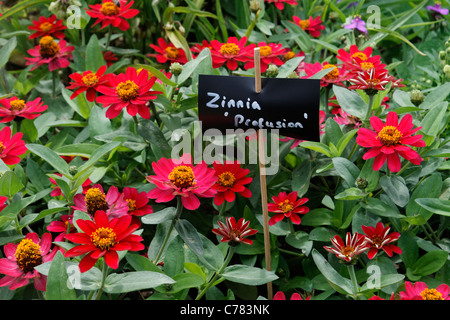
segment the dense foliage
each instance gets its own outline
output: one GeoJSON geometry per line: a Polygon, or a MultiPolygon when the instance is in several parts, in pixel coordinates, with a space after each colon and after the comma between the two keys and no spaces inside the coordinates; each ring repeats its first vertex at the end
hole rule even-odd
{"type": "MultiPolygon", "coordinates": [[[[450,268],[450,200],[448,107],[450,88],[450,40],[448,2],[417,1],[285,0],[188,0],[184,1],[108,0],[5,0],[0,7],[0,246],[0,299],[147,299],[151,300],[224,299],[358,299],[449,300],[450,268]],[[300,79],[320,79],[320,143],[284,137],[279,138],[279,171],[261,180],[258,166],[247,157],[244,162],[195,163],[191,152],[172,153],[186,135],[189,148],[197,136],[199,74],[255,77],[254,48],[260,48],[262,77],[300,79]],[[266,181],[268,221],[264,215],[261,186],[266,181]]],[[[214,142],[202,140],[201,150],[208,150],[214,142]]],[[[233,145],[236,136],[218,143],[233,145]]]]}

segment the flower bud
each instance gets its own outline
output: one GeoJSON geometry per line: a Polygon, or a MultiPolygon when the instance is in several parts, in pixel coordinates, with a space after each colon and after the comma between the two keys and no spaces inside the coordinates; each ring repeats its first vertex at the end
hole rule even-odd
{"type": "Polygon", "coordinates": [[[183,67],[180,63],[176,62],[175,62],[170,65],[169,71],[176,76],[177,76],[182,73],[183,67]]]}
{"type": "Polygon", "coordinates": [[[415,106],[419,106],[424,100],[424,96],[422,92],[423,91],[417,90],[419,89],[415,89],[410,92],[410,97],[411,101],[415,106]]]}
{"type": "Polygon", "coordinates": [[[279,70],[277,66],[273,64],[270,64],[267,69],[266,71],[266,75],[271,78],[275,78],[278,74],[279,70]]]}
{"type": "Polygon", "coordinates": [[[72,176],[73,175],[77,174],[78,170],[77,166],[73,165],[72,164],[69,168],[69,172],[72,176]]]}
{"type": "Polygon", "coordinates": [[[249,4],[251,12],[255,13],[255,14],[261,9],[260,2],[259,0],[250,0],[249,4]]]}
{"type": "Polygon", "coordinates": [[[449,79],[450,81],[450,65],[448,64],[444,66],[443,70],[446,75],[447,79],[449,79]]]}
{"type": "Polygon", "coordinates": [[[363,190],[368,187],[368,182],[365,178],[361,177],[358,177],[355,182],[355,186],[361,190],[363,190]]]}
{"type": "Polygon", "coordinates": [[[330,11],[329,18],[331,22],[336,22],[339,18],[339,14],[336,12],[332,11],[331,13],[330,11]]]}

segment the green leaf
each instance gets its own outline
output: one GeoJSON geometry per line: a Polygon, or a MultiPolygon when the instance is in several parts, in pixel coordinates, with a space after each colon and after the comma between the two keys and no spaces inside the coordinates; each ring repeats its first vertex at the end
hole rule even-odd
{"type": "Polygon", "coordinates": [[[176,208],[174,207],[168,207],[163,209],[144,216],[140,219],[143,224],[159,224],[163,222],[168,220],[172,220],[175,217],[176,213],[176,208]]]}
{"type": "Polygon", "coordinates": [[[94,73],[102,66],[106,64],[103,55],[102,50],[98,42],[98,37],[94,34],[90,36],[89,41],[86,47],[86,62],[85,60],[86,67],[86,71],[89,70],[93,72],[94,73]]]}
{"type": "Polygon", "coordinates": [[[448,109],[448,102],[445,101],[440,103],[435,107],[429,111],[424,118],[421,123],[422,127],[421,132],[433,137],[437,137],[436,136],[441,128],[441,123],[444,116],[448,109]]]}
{"type": "Polygon", "coordinates": [[[138,128],[137,126],[137,131],[143,138],[149,142],[156,157],[159,158],[163,157],[170,158],[171,156],[172,148],[171,148],[159,127],[156,124],[149,120],[145,120],[140,122],[138,128]]]}
{"type": "Polygon", "coordinates": [[[377,198],[370,198],[368,199],[367,199],[366,203],[361,203],[361,206],[370,212],[383,217],[401,218],[405,217],[404,216],[400,214],[398,210],[395,206],[391,206],[377,198]]]}
{"type": "Polygon", "coordinates": [[[358,93],[354,91],[348,90],[347,88],[335,85],[333,85],[333,92],[335,93],[337,100],[339,104],[345,112],[349,113],[349,114],[361,119],[364,119],[367,111],[368,105],[358,93]]]}
{"type": "Polygon", "coordinates": [[[360,171],[358,167],[352,162],[345,158],[340,157],[336,157],[332,159],[333,164],[339,176],[347,182],[349,188],[355,185],[355,182],[358,177],[360,173],[360,171]]]}
{"type": "Polygon", "coordinates": [[[176,87],[177,84],[166,77],[167,76],[158,69],[152,66],[148,65],[138,64],[136,64],[131,66],[137,69],[142,68],[148,71],[154,76],[160,80],[164,83],[171,86],[176,87]]]}
{"type": "Polygon", "coordinates": [[[427,221],[434,213],[426,209],[414,200],[421,198],[438,198],[440,194],[442,187],[442,177],[440,173],[435,172],[421,182],[416,188],[411,195],[410,200],[406,208],[406,216],[414,216],[419,214],[427,221]]]}
{"type": "Polygon", "coordinates": [[[298,57],[290,59],[286,62],[281,66],[280,66],[278,71],[277,78],[286,78],[293,72],[297,69],[300,62],[303,61],[304,57],[298,57]]]}
{"type": "MultiPolygon", "coordinates": [[[[115,141],[108,143],[101,146],[96,149],[92,154],[88,161],[87,161],[82,165],[78,168],[78,172],[77,173],[74,177],[74,179],[78,179],[80,177],[88,170],[94,166],[101,158],[105,156],[119,146],[120,146],[121,142],[120,142],[115,141]]],[[[85,180],[81,181],[84,182],[85,180]]]]}
{"type": "Polygon", "coordinates": [[[444,265],[447,261],[448,257],[448,253],[444,251],[440,250],[435,250],[427,253],[417,260],[411,268],[412,275],[421,276],[426,276],[436,272],[440,270],[444,265]]]}
{"type": "Polygon", "coordinates": [[[26,144],[28,150],[41,158],[47,162],[58,172],[71,180],[72,176],[69,172],[69,167],[67,163],[55,152],[49,148],[43,145],[37,144],[26,144]]]}
{"type": "Polygon", "coordinates": [[[256,286],[268,283],[274,281],[279,277],[272,271],[268,271],[264,269],[243,265],[238,264],[230,266],[226,267],[222,275],[225,279],[230,281],[244,284],[252,286],[256,286]]]}
{"type": "Polygon", "coordinates": [[[437,106],[442,102],[446,100],[450,93],[450,82],[447,82],[443,84],[434,88],[429,94],[427,94],[423,102],[420,106],[421,108],[426,109],[432,109],[437,106]]]}
{"type": "Polygon", "coordinates": [[[203,244],[199,234],[196,229],[188,220],[184,219],[179,219],[175,225],[175,229],[188,247],[197,255],[203,255],[203,244]]]}
{"type": "Polygon", "coordinates": [[[15,37],[10,38],[0,50],[0,69],[4,67],[8,61],[11,54],[16,47],[17,45],[17,38],[15,37]]]}
{"type": "Polygon", "coordinates": [[[5,172],[4,172],[0,179],[0,195],[5,196],[9,197],[7,198],[12,198],[13,196],[24,188],[24,186],[16,175],[13,171],[7,171],[5,172]]]}
{"type": "Polygon", "coordinates": [[[198,287],[204,284],[205,280],[200,275],[193,273],[179,273],[172,277],[175,282],[173,285],[168,285],[162,286],[155,288],[158,292],[167,293],[173,294],[186,289],[198,287]]]}
{"type": "Polygon", "coordinates": [[[414,200],[417,203],[423,208],[433,213],[445,216],[450,216],[450,200],[446,200],[433,198],[418,198],[414,200]]]}
{"type": "Polygon", "coordinates": [[[179,76],[178,77],[177,82],[178,86],[179,86],[185,82],[185,81],[191,77],[194,72],[199,66],[201,62],[211,56],[210,51],[207,47],[206,49],[202,50],[198,56],[194,59],[190,61],[183,65],[183,69],[179,76]]]}
{"type": "Polygon", "coordinates": [[[76,294],[73,288],[68,287],[68,275],[66,271],[65,260],[63,255],[59,250],[52,260],[47,279],[46,296],[46,300],[76,300],[76,294]]]}
{"type": "Polygon", "coordinates": [[[328,157],[332,157],[331,152],[328,146],[322,143],[318,142],[309,141],[305,141],[300,144],[301,148],[302,147],[316,151],[324,154],[328,157]]]}
{"type": "Polygon", "coordinates": [[[366,196],[368,194],[355,187],[351,187],[335,195],[335,199],[346,200],[357,200],[362,198],[366,196]]]}
{"type": "Polygon", "coordinates": [[[135,272],[130,272],[118,274],[116,273],[111,274],[106,278],[104,287],[104,291],[108,293],[122,293],[140,290],[154,288],[166,284],[174,284],[175,280],[171,278],[166,275],[159,272],[145,271],[137,271],[135,272]]]}
{"type": "Polygon", "coordinates": [[[380,179],[380,184],[382,188],[386,194],[397,206],[402,207],[406,206],[408,203],[410,198],[409,191],[408,187],[407,187],[403,178],[394,174],[393,176],[382,176],[380,179]]]}
{"type": "Polygon", "coordinates": [[[142,255],[138,254],[131,253],[127,253],[126,257],[125,257],[128,263],[137,271],[145,271],[162,272],[160,268],[154,264],[146,257],[142,255]]]}
{"type": "Polygon", "coordinates": [[[312,254],[313,259],[317,267],[322,274],[334,288],[339,289],[343,292],[349,294],[353,294],[352,284],[350,280],[343,277],[338,273],[320,253],[315,249],[313,249],[312,254]]]}
{"type": "Polygon", "coordinates": [[[178,274],[184,272],[184,261],[185,263],[184,254],[184,245],[183,241],[180,236],[177,236],[169,243],[165,254],[164,263],[164,271],[168,276],[173,277],[178,274]]]}

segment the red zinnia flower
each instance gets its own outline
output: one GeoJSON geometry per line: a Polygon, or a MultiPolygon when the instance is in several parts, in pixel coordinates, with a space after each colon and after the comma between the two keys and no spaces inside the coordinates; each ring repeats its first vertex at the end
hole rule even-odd
{"type": "Polygon", "coordinates": [[[162,158],[156,162],[151,163],[156,176],[147,176],[148,181],[156,185],[156,187],[148,192],[148,196],[152,199],[156,199],[156,203],[164,202],[168,202],[172,200],[177,196],[181,196],[181,200],[184,207],[189,210],[196,210],[200,205],[200,200],[196,197],[212,197],[216,194],[216,190],[211,187],[216,183],[215,171],[207,167],[207,164],[203,161],[195,166],[193,166],[193,161],[190,154],[185,154],[178,160],[162,158]]]}
{"type": "Polygon", "coordinates": [[[123,190],[123,197],[128,205],[128,214],[132,216],[133,220],[133,223],[139,224],[140,222],[136,217],[145,215],[153,213],[153,209],[149,202],[149,198],[147,192],[141,191],[143,192],[138,192],[136,188],[126,187],[123,190]]]}
{"type": "MultiPolygon", "coordinates": [[[[280,291],[279,291],[273,296],[273,300],[287,300],[285,295],[284,292],[280,291]]],[[[302,300],[302,298],[300,294],[298,293],[293,293],[290,298],[290,300],[302,300]]],[[[310,300],[312,298],[308,296],[306,299],[306,300],[310,300]]]]}
{"type": "Polygon", "coordinates": [[[250,221],[247,221],[243,218],[239,219],[237,223],[234,217],[226,217],[226,225],[220,221],[217,221],[219,228],[212,229],[212,232],[217,235],[223,237],[220,242],[227,242],[227,243],[231,241],[230,245],[236,245],[242,242],[242,243],[250,245],[254,243],[252,242],[254,241],[244,238],[256,234],[259,230],[248,228],[250,221]]]}
{"type": "Polygon", "coordinates": [[[275,203],[268,203],[268,211],[277,213],[269,219],[269,225],[273,225],[278,222],[284,219],[285,217],[290,219],[294,224],[301,224],[301,217],[297,214],[305,214],[309,211],[309,207],[301,206],[309,200],[307,198],[303,198],[297,199],[297,192],[294,191],[288,194],[286,192],[282,192],[277,196],[273,196],[272,199],[275,203]]]}
{"type": "Polygon", "coordinates": [[[336,255],[337,258],[346,262],[351,262],[357,259],[359,255],[368,249],[366,245],[366,237],[357,233],[354,233],[353,236],[347,231],[346,238],[346,243],[344,243],[341,237],[337,235],[330,239],[334,247],[324,246],[324,249],[331,253],[336,255]]]}
{"type": "Polygon", "coordinates": [[[75,82],[70,82],[70,85],[66,88],[71,90],[76,89],[71,96],[71,99],[73,99],[83,92],[86,92],[86,99],[92,103],[95,99],[97,90],[99,86],[104,86],[108,85],[108,81],[106,76],[103,76],[108,66],[102,65],[95,74],[91,71],[85,71],[81,74],[77,73],[73,73],[68,76],[75,82]]]}
{"type": "Polygon", "coordinates": [[[314,64],[310,63],[304,63],[304,71],[306,72],[306,76],[301,77],[304,79],[307,79],[314,75],[318,72],[327,69],[331,68],[334,69],[323,77],[321,79],[320,83],[321,87],[325,87],[331,84],[335,84],[337,85],[344,86],[343,81],[347,80],[349,76],[347,71],[345,68],[336,66],[325,61],[323,65],[319,62],[315,62],[314,64]]]}
{"type": "Polygon", "coordinates": [[[396,241],[400,237],[400,233],[396,232],[389,233],[391,227],[384,227],[382,223],[378,221],[376,227],[362,225],[362,229],[366,236],[367,242],[368,248],[369,246],[368,257],[369,259],[373,259],[377,254],[381,248],[389,257],[393,257],[393,253],[401,254],[402,250],[397,246],[390,243],[396,241]]]}
{"type": "Polygon", "coordinates": [[[365,90],[367,94],[372,95],[376,94],[378,90],[379,91],[385,90],[387,84],[393,79],[389,75],[388,71],[384,69],[379,69],[373,68],[367,71],[355,72],[349,80],[350,82],[355,83],[347,88],[352,89],[356,89],[365,90]]]}
{"type": "Polygon", "coordinates": [[[284,8],[284,3],[292,5],[298,5],[297,1],[293,0],[263,0],[266,2],[270,3],[274,3],[274,4],[279,10],[283,10],[284,8]]]}
{"type": "Polygon", "coordinates": [[[73,215],[62,215],[60,221],[53,220],[47,227],[47,230],[51,232],[56,232],[60,233],[60,234],[56,236],[54,240],[55,242],[64,241],[65,235],[69,233],[75,233],[77,230],[75,226],[73,224],[73,215]]]}
{"type": "Polygon", "coordinates": [[[93,18],[97,18],[96,22],[94,23],[92,27],[102,22],[101,30],[102,29],[107,26],[111,25],[118,28],[123,31],[128,30],[130,26],[126,19],[130,19],[136,16],[140,11],[136,9],[129,9],[134,4],[133,0],[128,3],[127,4],[127,0],[120,0],[119,6],[115,4],[114,0],[103,0],[103,4],[89,5],[91,9],[87,9],[86,12],[89,16],[93,18]]]}
{"type": "Polygon", "coordinates": [[[103,188],[100,184],[95,184],[85,192],[87,194],[76,194],[73,199],[74,205],[72,208],[89,214],[90,216],[94,216],[95,212],[100,210],[106,212],[110,218],[117,218],[128,214],[129,207],[127,202],[115,186],[111,186],[108,190],[107,194],[104,193],[103,188]]]}
{"type": "Polygon", "coordinates": [[[234,70],[238,67],[238,62],[246,62],[249,60],[248,53],[253,54],[249,51],[253,51],[255,44],[251,44],[245,47],[248,38],[243,37],[239,40],[235,37],[229,37],[227,43],[221,43],[216,40],[211,40],[211,54],[212,58],[213,68],[220,68],[225,62],[229,70],[234,70]]]}
{"type": "Polygon", "coordinates": [[[322,23],[320,16],[317,16],[317,17],[313,19],[311,15],[308,19],[303,20],[296,16],[292,16],[295,23],[303,29],[303,30],[308,32],[312,37],[319,37],[321,33],[322,32],[320,31],[325,29],[325,27],[322,23]]]}
{"type": "Polygon", "coordinates": [[[381,59],[379,55],[375,56],[371,56],[373,49],[374,48],[368,47],[362,51],[358,49],[357,45],[352,45],[348,52],[343,49],[339,49],[336,58],[341,60],[346,68],[354,72],[363,71],[367,71],[373,68],[379,69],[383,69],[386,65],[381,63],[381,59]]]}
{"type": "Polygon", "coordinates": [[[157,98],[156,94],[160,94],[162,92],[150,91],[150,90],[156,81],[156,77],[149,78],[148,71],[144,70],[138,73],[135,68],[128,67],[125,73],[117,75],[110,74],[109,83],[112,87],[102,85],[97,88],[97,91],[105,95],[97,97],[96,101],[103,104],[103,107],[109,107],[105,115],[110,119],[117,117],[121,112],[124,107],[127,111],[132,117],[138,114],[145,119],[150,119],[150,112],[147,104],[149,100],[153,100],[157,98]]]}
{"type": "Polygon", "coordinates": [[[432,288],[428,288],[428,286],[423,282],[417,282],[414,284],[408,281],[405,281],[405,291],[400,292],[401,300],[450,300],[450,295],[449,297],[450,289],[447,284],[443,284],[439,285],[436,289],[432,288]]]}
{"type": "MultiPolygon", "coordinates": [[[[272,43],[267,44],[266,42],[258,42],[258,46],[260,49],[260,60],[261,72],[265,72],[269,64],[273,64],[279,66],[280,66],[285,62],[279,57],[284,57],[286,50],[282,44],[278,44],[272,43]]],[[[247,70],[255,67],[254,62],[254,51],[249,51],[247,54],[249,60],[245,63],[244,68],[247,70]]]]}
{"type": "Polygon", "coordinates": [[[7,275],[0,279],[0,287],[8,286],[11,291],[29,284],[30,279],[33,279],[34,286],[37,290],[44,291],[46,290],[47,277],[39,273],[34,267],[53,260],[57,250],[53,250],[49,253],[52,242],[52,237],[50,233],[43,233],[41,240],[36,233],[29,233],[17,244],[9,243],[4,246],[4,253],[6,258],[0,258],[0,273],[7,275]]]}
{"type": "Polygon", "coordinates": [[[28,27],[28,29],[37,31],[29,36],[29,39],[39,38],[45,36],[51,36],[58,39],[63,39],[65,35],[62,31],[68,28],[63,25],[63,20],[59,20],[54,14],[48,18],[42,16],[37,20],[32,21],[33,25],[28,27]]]}
{"type": "Polygon", "coordinates": [[[203,49],[207,48],[211,50],[211,44],[206,40],[202,40],[202,43],[195,43],[191,48],[191,52],[194,53],[200,53],[203,49]]]}
{"type": "Polygon", "coordinates": [[[79,264],[79,268],[82,273],[87,271],[93,267],[99,258],[104,257],[106,264],[113,269],[118,269],[119,257],[117,251],[139,251],[144,249],[143,240],[141,236],[132,234],[139,226],[135,224],[130,225],[131,221],[131,216],[127,215],[109,220],[107,214],[103,211],[96,211],[94,221],[80,219],[76,221],[77,225],[83,232],[79,233],[67,234],[65,238],[80,245],[69,250],[65,253],[65,257],[74,257],[84,255],[79,264]]]}
{"type": "Polygon", "coordinates": [[[148,45],[158,53],[149,54],[150,57],[155,57],[159,63],[166,63],[168,60],[170,63],[177,62],[181,64],[184,64],[188,62],[185,51],[181,48],[177,48],[170,42],[168,45],[166,42],[161,36],[157,41],[159,46],[152,44],[148,45]]]}
{"type": "Polygon", "coordinates": [[[363,156],[364,160],[375,157],[373,170],[378,171],[387,160],[388,167],[393,172],[398,172],[401,168],[401,163],[399,155],[414,164],[419,165],[423,160],[416,151],[407,146],[422,147],[426,146],[425,141],[421,140],[422,135],[412,135],[422,128],[420,127],[413,129],[412,116],[408,113],[398,123],[398,116],[396,112],[390,111],[387,116],[385,124],[378,117],[374,116],[370,118],[370,122],[375,132],[366,128],[360,128],[358,131],[356,141],[360,146],[370,148],[363,156]]]}
{"type": "Polygon", "coordinates": [[[72,57],[73,46],[67,46],[66,40],[60,40],[57,44],[51,36],[44,36],[40,41],[38,46],[34,48],[27,51],[32,57],[25,57],[26,61],[27,59],[26,65],[35,65],[31,68],[31,72],[32,71],[42,65],[47,64],[49,71],[53,71],[60,68],[64,68],[68,67],[70,63],[69,61],[72,57]]]}
{"type": "Polygon", "coordinates": [[[0,121],[4,123],[12,121],[16,116],[25,118],[30,119],[34,119],[41,115],[49,106],[43,104],[40,97],[39,97],[32,101],[26,102],[14,96],[12,98],[0,100],[0,117],[2,118],[0,121]]]}
{"type": "Polygon", "coordinates": [[[221,164],[217,161],[213,163],[213,165],[218,181],[211,187],[217,190],[217,194],[215,195],[214,202],[219,207],[225,200],[228,202],[233,202],[235,199],[235,192],[246,198],[251,198],[251,192],[245,185],[250,183],[253,179],[251,177],[247,177],[247,174],[251,171],[248,169],[241,168],[240,163],[236,161],[234,163],[226,162],[225,164],[221,164]]]}
{"type": "Polygon", "coordinates": [[[118,60],[117,56],[112,52],[111,51],[107,51],[103,53],[103,57],[108,67],[112,65],[114,62],[118,60]]]}
{"type": "Polygon", "coordinates": [[[2,159],[5,164],[10,165],[18,164],[21,160],[19,156],[24,154],[28,150],[26,146],[25,147],[25,142],[21,139],[23,135],[21,132],[18,132],[11,137],[11,127],[4,127],[0,132],[0,159],[2,159]]]}
{"type": "Polygon", "coordinates": [[[7,202],[8,198],[5,196],[0,196],[0,212],[8,205],[7,202]]]}

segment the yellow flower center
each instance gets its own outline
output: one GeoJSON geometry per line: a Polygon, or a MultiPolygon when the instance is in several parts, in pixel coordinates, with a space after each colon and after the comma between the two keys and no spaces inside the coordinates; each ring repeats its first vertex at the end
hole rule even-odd
{"type": "Polygon", "coordinates": [[[39,27],[42,32],[46,33],[50,31],[52,29],[53,25],[54,24],[47,22],[41,23],[39,27]]]}
{"type": "Polygon", "coordinates": [[[372,243],[377,247],[380,247],[382,244],[383,240],[384,239],[379,236],[373,236],[375,237],[371,238],[372,243]]]}
{"type": "Polygon", "coordinates": [[[98,188],[91,188],[86,192],[85,199],[88,214],[93,215],[99,210],[105,211],[109,208],[107,203],[105,199],[105,194],[98,188]]]}
{"type": "Polygon", "coordinates": [[[166,53],[168,58],[172,59],[176,59],[179,55],[179,50],[177,48],[170,46],[168,46],[165,50],[166,53]]]}
{"type": "Polygon", "coordinates": [[[54,57],[60,50],[60,49],[59,45],[55,42],[51,36],[46,36],[42,38],[41,39],[39,43],[39,51],[41,55],[43,58],[47,58],[54,57]]]}
{"type": "Polygon", "coordinates": [[[139,86],[132,81],[130,80],[125,81],[127,82],[122,82],[117,85],[116,90],[117,93],[120,98],[124,101],[129,101],[137,97],[138,96],[139,86]]]}
{"type": "Polygon", "coordinates": [[[354,248],[350,246],[347,246],[343,248],[341,252],[344,255],[348,257],[354,252],[354,248]]]}
{"type": "Polygon", "coordinates": [[[284,212],[282,213],[287,213],[293,210],[293,206],[288,199],[287,199],[283,201],[278,203],[278,207],[284,212]]]}
{"type": "Polygon", "coordinates": [[[309,19],[305,19],[307,20],[300,20],[298,23],[300,27],[304,30],[305,30],[310,26],[310,22],[309,19]]]}
{"type": "Polygon", "coordinates": [[[97,84],[98,82],[98,77],[93,73],[89,73],[82,77],[82,79],[83,83],[87,86],[93,86],[97,84]]]}
{"type": "Polygon", "coordinates": [[[374,64],[370,62],[363,62],[359,65],[361,65],[362,69],[366,71],[371,69],[374,68],[374,64]]]}
{"type": "Polygon", "coordinates": [[[192,186],[196,183],[195,180],[195,176],[193,171],[191,167],[181,165],[174,168],[169,175],[169,179],[173,184],[179,188],[187,188],[192,186]]]}
{"type": "Polygon", "coordinates": [[[442,294],[440,292],[435,289],[430,289],[426,288],[428,289],[423,290],[420,294],[424,300],[443,300],[442,294]]]}
{"type": "Polygon", "coordinates": [[[235,175],[232,173],[228,171],[227,171],[225,172],[224,172],[218,176],[218,182],[220,185],[228,188],[233,186],[236,180],[235,175]]]}
{"type": "Polygon", "coordinates": [[[220,53],[223,55],[238,55],[240,51],[239,47],[234,43],[225,43],[227,44],[223,44],[220,49],[220,53]]]}
{"type": "Polygon", "coordinates": [[[390,146],[399,144],[403,136],[401,132],[394,126],[386,126],[382,128],[378,134],[378,137],[382,143],[386,146],[390,146]]]}
{"type": "Polygon", "coordinates": [[[101,250],[108,250],[117,243],[116,240],[116,234],[112,228],[106,227],[101,227],[97,229],[90,235],[91,242],[95,245],[95,246],[101,250]]]}
{"type": "Polygon", "coordinates": [[[5,149],[4,145],[0,140],[0,154],[3,153],[4,149],[5,149]]]}
{"type": "Polygon", "coordinates": [[[354,58],[358,58],[362,60],[362,61],[366,61],[368,59],[367,55],[362,52],[357,52],[355,53],[350,57],[354,58]]]}
{"type": "Polygon", "coordinates": [[[104,3],[103,3],[100,10],[104,15],[111,16],[117,15],[120,11],[120,8],[112,2],[106,2],[104,3]]]}
{"type": "Polygon", "coordinates": [[[272,52],[272,50],[270,46],[263,46],[259,47],[260,49],[260,54],[265,57],[269,56],[272,52]]]}
{"type": "Polygon", "coordinates": [[[128,206],[128,212],[132,212],[132,211],[136,210],[137,206],[136,205],[136,201],[132,199],[126,199],[128,206]]]}
{"type": "Polygon", "coordinates": [[[284,56],[284,60],[287,61],[295,57],[295,53],[292,51],[287,52],[284,56]]]}
{"type": "Polygon", "coordinates": [[[18,100],[14,100],[10,101],[10,109],[14,111],[22,111],[25,107],[25,102],[24,100],[16,99],[18,100]]]}
{"type": "Polygon", "coordinates": [[[15,254],[16,263],[23,271],[25,273],[33,271],[34,267],[42,263],[42,257],[40,251],[40,246],[32,241],[31,239],[23,239],[18,245],[15,254]]]}
{"type": "Polygon", "coordinates": [[[322,70],[332,68],[333,70],[323,77],[328,80],[334,80],[338,79],[339,75],[339,71],[337,67],[338,66],[336,66],[332,64],[327,64],[323,66],[322,70]]]}

